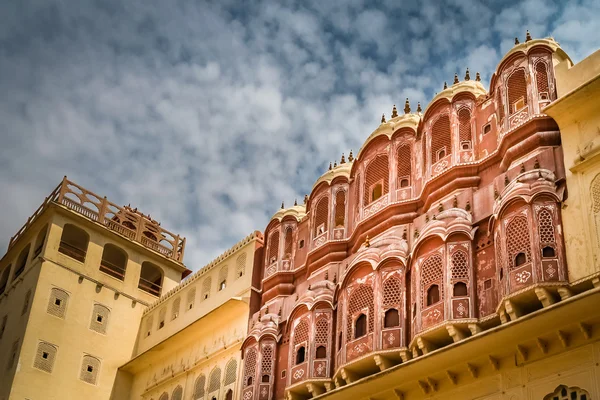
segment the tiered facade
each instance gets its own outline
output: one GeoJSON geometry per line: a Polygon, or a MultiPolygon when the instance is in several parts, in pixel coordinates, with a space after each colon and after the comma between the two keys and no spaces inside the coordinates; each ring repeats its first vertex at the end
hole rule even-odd
{"type": "Polygon", "coordinates": [[[479,81],[479,76],[455,82],[436,95],[425,111],[412,112],[407,100],[403,116],[396,111],[370,135],[354,159],[351,154],[317,180],[304,205],[279,210],[265,229],[265,247],[260,282],[256,288],[261,294],[251,306],[249,334],[243,346],[243,366],[242,399],[310,398],[511,320],[560,296],[568,281],[561,223],[561,204],[565,198],[565,175],[559,127],[542,109],[556,99],[554,65],[568,58],[553,39],[528,40],[506,53],[492,77],[488,92],[479,81]]]}

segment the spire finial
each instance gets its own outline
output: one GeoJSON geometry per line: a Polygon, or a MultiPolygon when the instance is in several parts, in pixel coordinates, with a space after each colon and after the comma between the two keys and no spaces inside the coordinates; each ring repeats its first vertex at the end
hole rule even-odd
{"type": "Polygon", "coordinates": [[[332,163],[330,162],[329,166],[329,170],[332,170],[332,163]]]}
{"type": "Polygon", "coordinates": [[[304,204],[307,204],[308,200],[308,196],[309,195],[305,194],[304,199],[304,204]]]}
{"type": "Polygon", "coordinates": [[[297,199],[295,199],[294,202],[294,206],[295,206],[299,205],[297,203],[297,199]]]}
{"type": "Polygon", "coordinates": [[[465,79],[466,81],[470,80],[470,75],[469,68],[466,69],[465,79]]]}
{"type": "Polygon", "coordinates": [[[337,161],[334,161],[333,167],[336,168],[337,166],[337,161]]]}
{"type": "Polygon", "coordinates": [[[411,112],[411,110],[409,100],[410,99],[406,98],[404,110],[405,114],[407,114],[411,112]]]}
{"type": "Polygon", "coordinates": [[[481,81],[480,73],[478,71],[476,74],[476,81],[479,82],[481,81]]]}
{"type": "Polygon", "coordinates": [[[444,84],[443,89],[447,89],[447,83],[445,80],[444,84]]]}
{"type": "Polygon", "coordinates": [[[417,112],[420,113],[422,112],[422,109],[419,101],[417,107],[417,112]]]}
{"type": "Polygon", "coordinates": [[[526,42],[531,41],[532,39],[531,35],[528,29],[526,32],[526,42]]]}
{"type": "Polygon", "coordinates": [[[397,109],[395,104],[394,103],[392,111],[391,118],[394,118],[398,117],[397,109]]]}
{"type": "Polygon", "coordinates": [[[381,121],[381,123],[385,123],[386,122],[385,115],[386,114],[382,114],[381,121]]]}
{"type": "Polygon", "coordinates": [[[282,209],[286,208],[284,207],[284,203],[282,200],[281,209],[282,209]]]}
{"type": "Polygon", "coordinates": [[[514,44],[517,45],[520,43],[518,37],[515,37],[515,39],[514,44]]]}
{"type": "Polygon", "coordinates": [[[344,164],[346,162],[344,153],[342,153],[340,164],[344,164]]]}
{"type": "Polygon", "coordinates": [[[453,83],[455,84],[459,83],[458,74],[456,73],[455,72],[454,81],[453,83]]]}
{"type": "Polygon", "coordinates": [[[351,163],[354,159],[352,150],[351,149],[349,155],[348,159],[351,163]]]}

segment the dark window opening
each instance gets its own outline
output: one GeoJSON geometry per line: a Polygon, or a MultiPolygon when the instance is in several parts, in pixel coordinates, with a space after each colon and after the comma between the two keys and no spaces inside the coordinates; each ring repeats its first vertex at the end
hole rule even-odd
{"type": "Polygon", "coordinates": [[[128,258],[126,253],[118,247],[111,244],[106,244],[104,247],[99,269],[100,271],[120,280],[124,280],[126,270],[127,260],[128,258]]]}
{"type": "Polygon", "coordinates": [[[525,264],[527,260],[525,253],[521,252],[522,253],[518,253],[515,257],[515,266],[519,266],[525,264]]]}
{"type": "Polygon", "coordinates": [[[483,129],[483,133],[484,135],[490,132],[491,130],[491,124],[486,124],[488,125],[485,125],[483,129]]]}
{"type": "Polygon", "coordinates": [[[384,322],[384,326],[385,328],[398,327],[400,324],[399,313],[397,309],[392,308],[392,309],[387,310],[385,313],[384,322]]]}
{"type": "Polygon", "coordinates": [[[161,293],[163,276],[162,271],[159,267],[149,262],[143,262],[139,281],[138,288],[146,292],[159,297],[161,293]]]}
{"type": "Polygon", "coordinates": [[[89,240],[88,234],[83,230],[73,225],[68,224],[64,226],[58,251],[74,259],[83,263],[86,257],[89,240]]]}
{"type": "Polygon", "coordinates": [[[91,372],[89,373],[93,372],[93,366],[89,365],[87,367],[87,372],[91,372]]]}
{"type": "Polygon", "coordinates": [[[542,257],[546,258],[550,258],[555,257],[555,250],[554,248],[550,246],[547,246],[542,249],[542,257]]]}
{"type": "Polygon", "coordinates": [[[454,284],[453,289],[453,295],[456,296],[466,296],[468,295],[468,291],[466,283],[462,282],[458,282],[454,284]]]}
{"type": "Polygon", "coordinates": [[[286,370],[282,370],[281,373],[281,377],[283,380],[286,376],[286,370]]]}
{"type": "Polygon", "coordinates": [[[299,244],[299,248],[303,248],[304,246],[304,240],[300,240],[299,244]]]}
{"type": "Polygon", "coordinates": [[[461,149],[464,150],[469,150],[471,147],[471,143],[467,141],[461,143],[461,149]]]}
{"type": "Polygon", "coordinates": [[[102,323],[103,319],[104,318],[100,315],[96,315],[98,316],[96,318],[97,322],[102,323]]]}
{"type": "Polygon", "coordinates": [[[160,321],[159,326],[158,330],[159,329],[163,328],[165,324],[164,321],[160,321]]]}
{"type": "Polygon", "coordinates": [[[356,320],[355,322],[355,326],[354,339],[359,338],[365,335],[366,335],[367,327],[367,318],[365,314],[360,314],[356,320]]]}
{"type": "Polygon", "coordinates": [[[30,245],[27,245],[21,252],[19,256],[16,264],[16,268],[14,274],[13,279],[20,275],[24,270],[26,266],[28,259],[30,249],[30,245]]]}
{"type": "Polygon", "coordinates": [[[413,304],[412,309],[412,317],[413,319],[416,318],[416,304],[413,304]]]}
{"type": "Polygon", "coordinates": [[[325,359],[326,357],[326,347],[324,346],[318,346],[316,350],[316,354],[315,358],[318,359],[325,359]]]}
{"type": "Polygon", "coordinates": [[[440,300],[440,295],[439,286],[437,285],[432,285],[427,291],[427,306],[430,306],[439,302],[440,300]]]}
{"type": "Polygon", "coordinates": [[[490,279],[488,279],[484,281],[484,290],[490,289],[492,286],[492,280],[490,279]]]}
{"type": "Polygon", "coordinates": [[[400,187],[402,188],[410,186],[409,185],[409,180],[407,179],[401,179],[400,183],[400,187]]]}
{"type": "Polygon", "coordinates": [[[375,184],[371,191],[371,201],[374,201],[378,199],[382,196],[383,192],[383,188],[381,183],[377,183],[379,184],[375,184]]]}
{"type": "Polygon", "coordinates": [[[226,280],[224,280],[220,283],[219,288],[220,291],[225,289],[226,287],[226,280]]]}
{"type": "Polygon", "coordinates": [[[500,270],[499,277],[500,275],[500,280],[504,279],[503,278],[503,268],[501,268],[500,270]]]}
{"type": "Polygon", "coordinates": [[[262,378],[262,383],[269,383],[270,379],[269,375],[263,375],[262,378]]]}
{"type": "Polygon", "coordinates": [[[338,339],[338,351],[340,351],[342,347],[342,332],[339,332],[338,339]]]}
{"type": "Polygon", "coordinates": [[[56,298],[54,302],[56,306],[60,306],[62,302],[62,300],[58,298],[56,298]]]}
{"type": "Polygon", "coordinates": [[[303,363],[305,360],[305,351],[306,351],[304,346],[302,346],[298,348],[296,354],[296,365],[303,363]]]}
{"type": "Polygon", "coordinates": [[[233,391],[230,389],[229,389],[226,394],[225,399],[226,400],[233,400],[233,391]]]}
{"type": "Polygon", "coordinates": [[[45,352],[43,352],[42,357],[44,359],[48,359],[49,355],[49,353],[45,352]]]}
{"type": "Polygon", "coordinates": [[[252,377],[248,377],[247,380],[246,384],[247,386],[251,386],[253,383],[253,379],[252,377]]]}
{"type": "Polygon", "coordinates": [[[443,149],[439,151],[437,155],[437,161],[439,161],[446,156],[446,154],[445,149],[443,149]]]}

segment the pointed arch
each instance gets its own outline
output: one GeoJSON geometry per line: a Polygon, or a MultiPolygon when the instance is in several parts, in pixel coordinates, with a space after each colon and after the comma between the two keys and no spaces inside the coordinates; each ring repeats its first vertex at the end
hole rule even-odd
{"type": "Polygon", "coordinates": [[[327,232],[328,228],[329,210],[329,197],[324,195],[317,203],[315,210],[315,237],[327,232]]]}
{"type": "Polygon", "coordinates": [[[387,154],[378,154],[367,166],[365,172],[364,192],[363,199],[363,205],[365,206],[385,195],[389,192],[389,163],[387,154]]]}
{"type": "Polygon", "coordinates": [[[461,150],[467,150],[472,149],[473,145],[472,142],[471,119],[471,112],[468,108],[464,107],[458,111],[459,133],[459,145],[461,150]]]}
{"type": "Polygon", "coordinates": [[[452,144],[450,122],[449,114],[443,114],[435,121],[431,129],[431,154],[432,164],[434,164],[452,153],[452,144]]]}
{"type": "Polygon", "coordinates": [[[509,110],[509,114],[511,115],[524,108],[528,105],[527,94],[527,86],[525,69],[519,68],[512,73],[508,79],[507,86],[509,110]]]}
{"type": "Polygon", "coordinates": [[[398,147],[396,156],[397,158],[397,167],[398,187],[402,188],[411,186],[412,182],[412,168],[411,145],[408,143],[403,143],[398,147]]]}

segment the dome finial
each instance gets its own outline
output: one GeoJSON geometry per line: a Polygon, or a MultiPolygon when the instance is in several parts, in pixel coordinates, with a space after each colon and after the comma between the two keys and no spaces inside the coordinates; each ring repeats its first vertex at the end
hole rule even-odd
{"type": "Polygon", "coordinates": [[[382,114],[381,121],[381,123],[385,123],[386,122],[385,115],[386,114],[382,114]]]}
{"type": "Polygon", "coordinates": [[[457,72],[456,74],[455,72],[454,81],[453,83],[455,84],[459,83],[459,80],[457,72]]]}
{"type": "Polygon", "coordinates": [[[330,162],[329,166],[329,170],[332,170],[332,163],[330,162]]]}
{"type": "Polygon", "coordinates": [[[341,159],[340,164],[344,164],[346,162],[344,153],[342,153],[342,155],[341,159]]]}
{"type": "Polygon", "coordinates": [[[476,81],[479,82],[481,81],[480,73],[478,71],[476,74],[476,81]]]}
{"type": "Polygon", "coordinates": [[[308,200],[308,196],[309,195],[305,194],[304,199],[304,204],[307,204],[308,200]]]}
{"type": "Polygon", "coordinates": [[[443,88],[444,90],[447,89],[447,83],[445,80],[443,88]]]}
{"type": "Polygon", "coordinates": [[[520,43],[518,37],[515,37],[515,39],[514,44],[517,45],[520,43]]]}
{"type": "Polygon", "coordinates": [[[295,206],[299,205],[297,203],[297,199],[295,199],[294,203],[294,207],[295,206]]]}
{"type": "Polygon", "coordinates": [[[417,112],[420,113],[422,112],[422,109],[419,101],[417,107],[417,112]]]}
{"type": "Polygon", "coordinates": [[[410,99],[406,98],[404,110],[405,114],[407,114],[411,112],[411,110],[409,100],[410,99]]]}
{"type": "Polygon", "coordinates": [[[531,41],[532,39],[531,35],[528,29],[526,32],[526,42],[531,41]]]}
{"type": "Polygon", "coordinates": [[[466,69],[465,80],[468,81],[470,80],[470,75],[469,68],[466,69]]]}
{"type": "Polygon", "coordinates": [[[366,247],[370,247],[370,240],[368,234],[365,240],[364,245],[366,247]]]}
{"type": "Polygon", "coordinates": [[[284,203],[282,200],[281,209],[282,209],[286,208],[284,207],[284,203]]]}
{"type": "Polygon", "coordinates": [[[397,109],[395,103],[393,106],[391,117],[394,118],[398,117],[397,109]]]}
{"type": "Polygon", "coordinates": [[[333,167],[336,168],[337,166],[337,161],[334,161],[333,167]]]}
{"type": "Polygon", "coordinates": [[[351,149],[349,155],[348,159],[351,163],[354,159],[354,158],[352,150],[351,149]]]}

